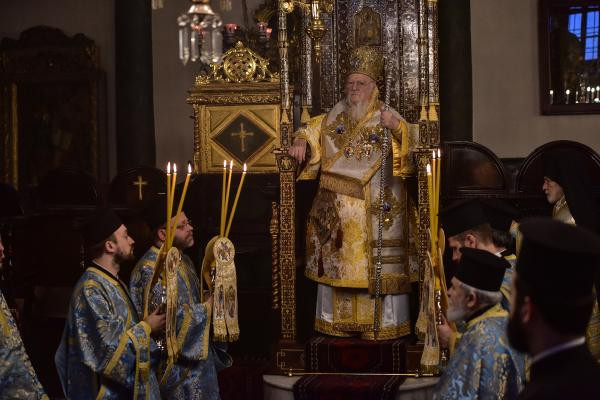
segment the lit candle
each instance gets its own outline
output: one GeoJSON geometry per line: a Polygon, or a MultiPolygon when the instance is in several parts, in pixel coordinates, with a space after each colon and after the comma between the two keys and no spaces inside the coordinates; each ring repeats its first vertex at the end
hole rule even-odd
{"type": "Polygon", "coordinates": [[[264,22],[258,22],[257,25],[259,32],[262,34],[266,33],[266,30],[268,26],[268,23],[264,22]]]}
{"type": "Polygon", "coordinates": [[[175,216],[175,221],[173,227],[173,233],[170,239],[168,248],[171,248],[174,238],[174,233],[177,228],[177,225],[179,221],[188,186],[191,175],[192,170],[191,163],[188,163],[188,170],[184,184],[183,190],[179,202],[177,212],[175,216]]]}
{"type": "Polygon", "coordinates": [[[171,164],[172,163],[168,162],[167,167],[167,183],[166,196],[167,200],[166,229],[166,239],[165,243],[168,243],[170,238],[170,223],[169,223],[171,216],[171,211],[172,211],[170,207],[172,206],[171,199],[171,190],[170,192],[171,184],[171,164]]]}
{"type": "Polygon", "coordinates": [[[578,100],[579,93],[577,90],[575,93],[575,103],[579,103],[579,98],[578,100]]]}
{"type": "Polygon", "coordinates": [[[175,190],[177,182],[177,168],[176,163],[173,163],[173,171],[171,183],[170,194],[170,203],[168,207],[168,211],[169,217],[167,221],[167,225],[169,226],[169,239],[167,242],[167,250],[171,249],[170,248],[170,243],[172,243],[174,232],[173,226],[171,222],[173,215],[173,207],[175,196],[175,190]]]}
{"type": "Polygon", "coordinates": [[[226,189],[227,161],[223,159],[223,164],[222,187],[222,196],[221,207],[220,230],[220,236],[224,236],[225,221],[225,217],[226,213],[225,208],[225,200],[226,192],[225,194],[226,189]]]}
{"type": "Polygon", "coordinates": [[[229,24],[225,24],[225,29],[228,34],[234,34],[237,28],[237,25],[234,23],[227,23],[229,24]]]}
{"type": "Polygon", "coordinates": [[[244,163],[242,175],[240,181],[236,194],[229,219],[225,233],[225,237],[228,237],[231,227],[234,216],[241,191],[244,181],[247,170],[247,166],[244,163]]]}
{"type": "Polygon", "coordinates": [[[433,206],[432,213],[433,218],[431,221],[431,229],[433,237],[435,238],[437,232],[435,228],[436,224],[436,197],[437,189],[436,185],[437,181],[437,152],[434,150],[432,150],[432,163],[431,167],[432,177],[432,208],[433,206]]]}
{"type": "Polygon", "coordinates": [[[585,99],[586,103],[588,103],[590,102],[591,94],[591,87],[587,86],[589,87],[586,87],[586,94],[585,99]]]}
{"type": "Polygon", "coordinates": [[[549,95],[550,93],[550,104],[553,104],[553,97],[554,93],[553,90],[550,90],[549,95]]]}
{"type": "Polygon", "coordinates": [[[565,92],[566,96],[566,104],[570,104],[569,103],[570,90],[568,88],[565,92]]]}
{"type": "Polygon", "coordinates": [[[435,233],[436,243],[438,240],[439,218],[438,214],[439,212],[439,204],[441,188],[440,186],[441,176],[441,149],[438,148],[437,153],[437,164],[436,179],[435,206],[434,213],[435,221],[435,233]]]}
{"type": "Polygon", "coordinates": [[[431,254],[433,258],[434,252],[435,247],[433,233],[431,224],[433,220],[433,192],[432,194],[433,187],[432,174],[431,169],[431,165],[427,164],[426,168],[427,172],[428,197],[429,208],[430,220],[430,226],[431,248],[431,254]]]}
{"type": "Polygon", "coordinates": [[[311,10],[312,18],[315,19],[319,18],[319,1],[317,0],[313,0],[311,6],[311,10]]]}
{"type": "MultiPolygon", "coordinates": [[[[229,202],[231,183],[232,176],[233,170],[233,160],[230,160],[229,174],[227,184],[225,201],[224,214],[224,222],[227,218],[228,206],[229,202]]],[[[224,232],[225,234],[225,229],[224,232]]]]}

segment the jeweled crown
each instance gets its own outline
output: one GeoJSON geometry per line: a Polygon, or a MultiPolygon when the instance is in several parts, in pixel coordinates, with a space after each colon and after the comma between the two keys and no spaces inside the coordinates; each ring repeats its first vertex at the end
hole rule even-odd
{"type": "Polygon", "coordinates": [[[384,60],[382,53],[378,48],[371,46],[362,46],[352,50],[349,60],[349,74],[358,73],[366,75],[377,81],[381,80],[383,76],[384,60]]]}

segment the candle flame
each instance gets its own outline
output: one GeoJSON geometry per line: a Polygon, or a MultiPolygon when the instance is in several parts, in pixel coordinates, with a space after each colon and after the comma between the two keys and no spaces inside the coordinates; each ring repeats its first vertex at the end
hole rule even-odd
{"type": "Polygon", "coordinates": [[[192,167],[190,162],[188,162],[188,174],[191,174],[192,172],[192,167]]]}
{"type": "Polygon", "coordinates": [[[234,169],[233,168],[233,160],[230,160],[230,170],[234,169]]]}
{"type": "Polygon", "coordinates": [[[176,174],[177,172],[177,168],[176,163],[173,163],[173,173],[176,174]]]}
{"type": "Polygon", "coordinates": [[[167,174],[170,174],[171,172],[171,165],[170,160],[167,165],[167,174]]]}
{"type": "Polygon", "coordinates": [[[223,160],[223,168],[226,169],[227,167],[227,161],[225,160],[223,160]]]}
{"type": "Polygon", "coordinates": [[[247,172],[247,167],[246,163],[244,163],[243,170],[244,173],[247,172]]]}
{"type": "Polygon", "coordinates": [[[427,174],[431,174],[431,165],[429,164],[427,164],[426,168],[427,174]]]}
{"type": "Polygon", "coordinates": [[[441,159],[441,150],[442,149],[438,148],[438,159],[441,159]]]}
{"type": "Polygon", "coordinates": [[[436,152],[434,149],[432,152],[432,157],[435,161],[436,157],[436,152]]]}

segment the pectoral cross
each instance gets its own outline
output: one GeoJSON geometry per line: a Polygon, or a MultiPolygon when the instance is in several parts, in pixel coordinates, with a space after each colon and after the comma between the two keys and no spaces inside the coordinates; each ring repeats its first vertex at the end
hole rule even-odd
{"type": "Polygon", "coordinates": [[[133,184],[134,186],[138,186],[138,197],[141,202],[143,199],[143,186],[145,186],[149,183],[147,181],[143,181],[142,176],[139,176],[138,174],[137,181],[134,181],[133,184]]]}
{"type": "Polygon", "coordinates": [[[245,141],[246,137],[250,137],[254,136],[254,133],[252,132],[245,131],[244,127],[244,123],[240,123],[240,130],[239,132],[231,133],[231,137],[239,137],[241,144],[241,152],[244,153],[246,152],[246,145],[245,141]]]}

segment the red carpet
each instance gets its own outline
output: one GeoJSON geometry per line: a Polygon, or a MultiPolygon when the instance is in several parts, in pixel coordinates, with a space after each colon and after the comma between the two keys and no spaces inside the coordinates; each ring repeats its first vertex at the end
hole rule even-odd
{"type": "Polygon", "coordinates": [[[270,362],[266,360],[248,360],[234,359],[233,365],[221,371],[218,376],[220,394],[221,400],[263,400],[263,381],[262,377],[268,370],[271,366],[270,362]]]}
{"type": "Polygon", "coordinates": [[[339,375],[315,376],[308,375],[301,378],[294,386],[294,396],[295,400],[393,400],[399,387],[404,381],[406,377],[394,376],[349,376],[339,375]]]}
{"type": "Polygon", "coordinates": [[[370,341],[353,338],[339,338],[319,336],[311,339],[306,346],[306,371],[317,372],[388,373],[406,373],[406,350],[410,340],[406,338],[382,341],[370,341]]]}

